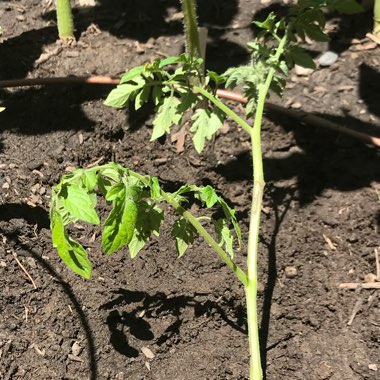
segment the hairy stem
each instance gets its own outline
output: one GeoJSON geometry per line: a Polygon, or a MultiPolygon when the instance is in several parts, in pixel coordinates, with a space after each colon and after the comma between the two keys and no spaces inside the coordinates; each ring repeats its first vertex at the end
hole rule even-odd
{"type": "Polygon", "coordinates": [[[56,8],[57,18],[58,32],[60,39],[66,40],[74,38],[74,26],[70,0],[56,0],[56,8]]]}
{"type": "Polygon", "coordinates": [[[186,42],[186,51],[190,56],[199,58],[201,55],[201,51],[198,30],[196,8],[196,0],[181,0],[182,6],[182,10],[184,17],[184,22],[186,42]]]}

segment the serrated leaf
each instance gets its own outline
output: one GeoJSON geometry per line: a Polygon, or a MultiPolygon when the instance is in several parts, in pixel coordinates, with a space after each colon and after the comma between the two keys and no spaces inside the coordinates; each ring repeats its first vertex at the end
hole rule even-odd
{"type": "Polygon", "coordinates": [[[135,98],[135,110],[137,110],[141,108],[143,104],[147,102],[148,100],[151,88],[150,86],[145,86],[145,88],[144,86],[140,92],[139,91],[135,98]]]}
{"type": "Polygon", "coordinates": [[[183,114],[189,109],[194,107],[200,100],[198,96],[191,92],[187,92],[181,96],[180,103],[178,106],[178,112],[182,114],[183,114]]]}
{"type": "Polygon", "coordinates": [[[152,235],[159,236],[159,230],[162,223],[164,219],[164,214],[162,210],[156,205],[152,206],[145,201],[138,202],[138,215],[133,236],[128,246],[131,258],[135,257],[145,245],[152,235]]]}
{"type": "Polygon", "coordinates": [[[179,57],[166,57],[168,58],[161,59],[159,62],[159,66],[158,66],[160,69],[166,66],[171,65],[175,63],[181,62],[179,57]]]}
{"type": "Polygon", "coordinates": [[[211,80],[215,82],[216,85],[218,85],[225,82],[225,78],[217,73],[213,71],[207,70],[207,74],[210,78],[211,80]]]}
{"type": "Polygon", "coordinates": [[[303,48],[296,46],[292,46],[292,47],[288,49],[287,54],[294,63],[300,66],[307,68],[315,69],[316,67],[315,63],[312,58],[303,48]]]}
{"type": "Polygon", "coordinates": [[[155,177],[150,177],[149,182],[150,190],[150,194],[152,199],[158,201],[162,199],[160,185],[158,179],[155,177]]]}
{"type": "Polygon", "coordinates": [[[160,86],[154,86],[152,92],[152,97],[154,105],[156,106],[160,104],[163,95],[162,91],[162,87],[160,86]]]}
{"type": "Polygon", "coordinates": [[[105,196],[106,201],[115,201],[118,197],[122,197],[125,196],[125,186],[122,182],[118,182],[107,189],[107,192],[105,196]]]}
{"type": "Polygon", "coordinates": [[[141,66],[134,67],[128,71],[121,77],[120,84],[123,84],[141,75],[144,71],[145,65],[141,66]]]}
{"type": "Polygon", "coordinates": [[[204,187],[197,187],[196,190],[196,197],[206,204],[206,207],[209,208],[213,207],[215,204],[219,202],[219,197],[214,189],[209,185],[208,185],[204,187]]]}
{"type": "Polygon", "coordinates": [[[53,212],[51,221],[52,239],[53,246],[57,249],[59,255],[62,260],[73,272],[78,274],[87,279],[91,279],[92,267],[91,263],[88,259],[87,253],[83,247],[77,242],[66,234],[61,216],[58,212],[53,212]]]}
{"type": "Polygon", "coordinates": [[[82,181],[84,186],[86,187],[89,192],[92,192],[94,189],[97,183],[97,175],[95,171],[84,171],[82,175],[82,181]]]}
{"type": "Polygon", "coordinates": [[[180,102],[177,98],[172,95],[163,99],[163,103],[158,108],[156,117],[153,123],[153,130],[151,138],[151,141],[155,140],[162,136],[166,133],[170,132],[170,129],[172,125],[178,124],[181,119],[182,115],[178,111],[177,107],[179,106],[180,102]]]}
{"type": "Polygon", "coordinates": [[[193,185],[186,184],[182,186],[177,190],[177,191],[172,194],[173,199],[180,205],[188,201],[188,199],[181,194],[185,193],[190,192],[197,188],[197,187],[193,185]]]}
{"type": "Polygon", "coordinates": [[[238,239],[239,247],[241,246],[242,242],[242,237],[240,227],[237,220],[234,209],[232,209],[222,197],[219,197],[219,202],[218,202],[222,208],[226,217],[230,219],[235,231],[236,235],[238,239]]]}
{"type": "Polygon", "coordinates": [[[94,208],[93,199],[86,190],[78,186],[74,185],[68,185],[63,187],[60,193],[60,198],[62,199],[62,203],[65,209],[69,212],[71,216],[79,220],[90,223],[96,225],[100,223],[99,218],[94,208]]]}
{"type": "Polygon", "coordinates": [[[111,254],[122,247],[130,243],[134,232],[138,212],[137,207],[135,202],[129,199],[123,198],[125,199],[117,199],[112,210],[111,211],[105,222],[102,237],[102,247],[107,254],[111,254]]]}
{"type": "Polygon", "coordinates": [[[276,20],[276,17],[274,13],[272,11],[263,22],[256,21],[252,22],[260,28],[268,31],[273,30],[274,25],[276,20]]]}
{"type": "Polygon", "coordinates": [[[116,108],[121,108],[125,106],[129,100],[131,100],[136,96],[137,91],[143,88],[145,84],[145,80],[139,76],[139,82],[135,84],[130,83],[126,84],[121,84],[111,91],[108,96],[104,102],[105,105],[116,108]]]}
{"type": "Polygon", "coordinates": [[[178,250],[179,257],[182,257],[188,247],[194,240],[198,234],[197,230],[184,218],[182,217],[175,221],[172,229],[171,236],[175,241],[177,252],[178,250]]]}
{"type": "Polygon", "coordinates": [[[364,7],[355,0],[328,0],[327,2],[327,6],[339,12],[347,14],[354,14],[359,13],[364,11],[364,7]]]}
{"type": "Polygon", "coordinates": [[[109,177],[107,178],[114,180],[112,181],[118,182],[120,179],[119,170],[118,172],[117,168],[111,167],[107,167],[101,171],[101,175],[104,177],[109,177]]]}
{"type": "Polygon", "coordinates": [[[99,190],[102,194],[104,196],[106,195],[110,187],[111,189],[112,185],[111,181],[107,178],[105,178],[100,175],[98,175],[98,188],[99,190]]]}
{"type": "Polygon", "coordinates": [[[218,114],[202,108],[198,108],[195,112],[191,119],[193,122],[190,132],[195,132],[193,139],[194,146],[198,153],[200,153],[204,150],[206,140],[210,140],[217,131],[223,126],[223,122],[218,114]]]}
{"type": "Polygon", "coordinates": [[[230,230],[228,226],[228,222],[226,220],[222,219],[217,219],[219,220],[214,220],[215,231],[217,235],[218,239],[218,243],[222,248],[223,246],[225,250],[232,259],[234,255],[233,248],[233,237],[230,230]]]}
{"type": "Polygon", "coordinates": [[[307,35],[307,36],[316,41],[321,42],[328,42],[330,39],[322,30],[320,27],[314,24],[307,24],[309,25],[304,25],[304,31],[307,35]]]}

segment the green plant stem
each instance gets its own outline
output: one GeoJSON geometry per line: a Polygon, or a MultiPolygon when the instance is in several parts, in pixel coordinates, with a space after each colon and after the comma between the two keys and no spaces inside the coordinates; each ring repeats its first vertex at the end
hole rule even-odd
{"type": "Polygon", "coordinates": [[[374,5],[374,19],[373,34],[377,35],[379,34],[380,36],[380,0],[375,0],[374,5]]]}
{"type": "Polygon", "coordinates": [[[196,8],[196,0],[181,0],[182,6],[182,10],[184,17],[184,22],[186,41],[186,51],[189,55],[193,57],[200,58],[201,56],[201,51],[198,30],[196,8]]]}
{"type": "MultiPolygon", "coordinates": [[[[275,68],[270,68],[265,81],[259,88],[259,95],[253,129],[251,133],[252,158],[253,166],[253,175],[254,179],[253,184],[252,200],[248,243],[247,270],[248,283],[246,289],[247,318],[250,353],[250,380],[262,380],[262,374],[259,339],[257,309],[257,285],[258,281],[257,270],[260,220],[263,194],[265,185],[263,167],[263,163],[261,145],[261,128],[265,102],[275,72],[275,68]]],[[[279,60],[283,52],[287,39],[286,33],[278,45],[274,58],[275,62],[279,60]]]]}
{"type": "Polygon", "coordinates": [[[57,20],[58,32],[60,39],[66,40],[74,38],[74,26],[71,5],[70,0],[56,0],[56,6],[57,20]]]}
{"type": "MultiPolygon", "coordinates": [[[[183,208],[179,203],[175,201],[171,195],[162,190],[161,191],[161,195],[179,214],[187,219],[199,233],[210,245],[217,253],[219,256],[231,270],[235,273],[237,277],[242,283],[245,287],[247,284],[247,276],[245,273],[231,258],[218,244],[213,238],[201,224],[197,218],[183,208]]],[[[148,186],[149,182],[144,176],[131,170],[128,170],[129,173],[148,186]]]]}

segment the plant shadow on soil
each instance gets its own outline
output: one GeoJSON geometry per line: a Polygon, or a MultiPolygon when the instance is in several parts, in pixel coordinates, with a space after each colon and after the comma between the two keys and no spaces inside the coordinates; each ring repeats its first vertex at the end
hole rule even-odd
{"type": "Polygon", "coordinates": [[[71,287],[62,277],[51,264],[42,257],[40,253],[33,249],[16,237],[7,235],[9,238],[9,242],[29,253],[44,270],[56,280],[56,284],[60,286],[62,290],[69,300],[78,319],[82,328],[86,342],[87,352],[88,368],[90,376],[90,380],[98,380],[98,370],[96,356],[95,352],[94,335],[87,317],[77,297],[71,287]]]}
{"type": "Polygon", "coordinates": [[[100,309],[111,310],[106,318],[108,327],[110,331],[110,342],[116,351],[128,357],[137,357],[139,353],[137,349],[131,346],[128,342],[127,333],[140,340],[155,340],[155,343],[160,346],[180,333],[180,329],[183,322],[182,315],[183,309],[187,307],[193,307],[195,319],[214,310],[215,310],[228,325],[240,332],[246,334],[247,331],[244,319],[245,313],[242,306],[238,307],[234,306],[234,322],[229,318],[223,308],[218,303],[208,300],[203,302],[194,300],[197,294],[193,297],[185,296],[171,296],[169,299],[165,293],[159,292],[152,295],[145,292],[137,291],[133,291],[126,289],[120,289],[113,292],[117,295],[114,299],[101,306],[100,309]],[[155,337],[151,329],[151,325],[140,317],[141,313],[144,313],[144,317],[151,319],[157,318],[158,315],[169,314],[176,319],[165,330],[161,336],[155,337]],[[140,305],[134,307],[131,311],[119,311],[114,308],[137,303],[140,305]],[[128,327],[128,331],[124,330],[128,327]]]}

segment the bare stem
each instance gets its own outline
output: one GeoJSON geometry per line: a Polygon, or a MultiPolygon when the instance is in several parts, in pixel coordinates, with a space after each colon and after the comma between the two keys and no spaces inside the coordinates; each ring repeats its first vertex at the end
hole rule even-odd
{"type": "Polygon", "coordinates": [[[74,26],[72,13],[70,0],[56,0],[56,8],[57,18],[58,32],[60,39],[65,40],[69,40],[74,38],[74,26]]]}
{"type": "Polygon", "coordinates": [[[195,57],[201,57],[201,51],[198,30],[196,8],[196,0],[181,0],[182,6],[182,10],[184,17],[184,22],[186,41],[186,51],[190,56],[195,57]]]}

